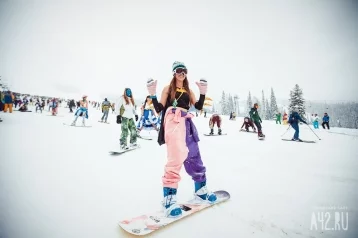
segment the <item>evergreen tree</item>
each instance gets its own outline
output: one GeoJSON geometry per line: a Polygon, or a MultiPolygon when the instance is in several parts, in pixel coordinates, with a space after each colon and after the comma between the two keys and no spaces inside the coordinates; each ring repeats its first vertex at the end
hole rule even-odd
{"type": "Polygon", "coordinates": [[[302,118],[305,119],[305,101],[303,97],[303,93],[301,88],[300,88],[298,84],[296,84],[294,88],[290,92],[290,97],[289,102],[290,100],[289,108],[291,114],[292,110],[293,112],[294,106],[298,106],[297,111],[302,118]]]}
{"type": "Polygon", "coordinates": [[[253,106],[253,101],[252,103],[251,94],[249,90],[249,93],[247,101],[247,106],[246,110],[247,116],[249,113],[249,112],[253,106]]]}
{"type": "Polygon", "coordinates": [[[227,115],[228,113],[227,102],[225,93],[223,90],[222,95],[222,97],[220,102],[221,110],[221,114],[223,115],[227,115]]]}
{"type": "Polygon", "coordinates": [[[270,107],[268,99],[266,99],[265,106],[266,112],[265,119],[267,120],[271,120],[273,119],[272,114],[271,108],[270,107]]]}
{"type": "Polygon", "coordinates": [[[270,107],[270,111],[272,115],[272,119],[276,114],[277,112],[278,114],[278,108],[276,98],[272,87],[271,90],[271,96],[270,107]]]}
{"type": "Polygon", "coordinates": [[[259,108],[259,113],[261,118],[266,118],[266,106],[265,101],[266,103],[265,99],[264,92],[262,89],[262,100],[261,104],[259,108]]]}

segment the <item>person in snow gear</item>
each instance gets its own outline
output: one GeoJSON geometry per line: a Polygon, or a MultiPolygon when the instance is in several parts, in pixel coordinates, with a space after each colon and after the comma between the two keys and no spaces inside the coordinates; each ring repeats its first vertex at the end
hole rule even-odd
{"type": "Polygon", "coordinates": [[[220,135],[222,134],[221,125],[222,120],[219,114],[215,113],[211,116],[211,117],[209,121],[209,123],[210,133],[208,134],[213,135],[214,133],[214,128],[215,124],[217,125],[218,129],[218,134],[220,135]]]}
{"type": "Polygon", "coordinates": [[[258,103],[255,103],[253,107],[253,109],[252,107],[249,113],[250,117],[250,119],[253,121],[257,128],[258,132],[258,137],[265,137],[265,136],[262,132],[262,127],[261,125],[262,121],[257,110],[259,106],[258,103]]]}
{"type": "Polygon", "coordinates": [[[281,124],[281,114],[279,111],[276,115],[276,124],[279,124],[277,123],[281,124]]]}
{"type": "Polygon", "coordinates": [[[207,202],[211,203],[217,200],[216,195],[208,190],[206,183],[206,169],[202,161],[198,145],[199,139],[197,130],[192,120],[194,115],[188,112],[189,108],[193,106],[198,110],[202,110],[204,103],[207,90],[207,81],[203,79],[196,83],[199,89],[200,95],[198,102],[194,93],[189,87],[189,82],[187,76],[188,71],[184,63],[175,61],[172,66],[173,77],[169,85],[165,87],[162,92],[160,102],[158,102],[156,95],[156,90],[157,82],[150,78],[147,82],[148,91],[151,96],[154,107],[157,113],[163,111],[160,131],[158,135],[158,145],[167,144],[167,151],[168,159],[165,168],[165,172],[162,178],[163,186],[163,204],[165,215],[169,217],[177,217],[181,215],[182,211],[176,199],[178,184],[181,179],[180,174],[181,167],[184,164],[187,173],[191,176],[194,181],[194,186],[195,198],[203,202],[207,202]]]}
{"type": "Polygon", "coordinates": [[[283,120],[283,125],[287,125],[288,123],[288,116],[286,112],[284,112],[283,118],[282,122],[283,120]]]}
{"type": "Polygon", "coordinates": [[[245,125],[245,129],[248,133],[249,131],[249,127],[252,127],[254,132],[256,133],[256,129],[253,122],[252,121],[249,117],[245,117],[244,119],[244,123],[243,123],[241,128],[239,129],[243,130],[242,129],[245,125]]]}
{"type": "Polygon", "coordinates": [[[300,116],[297,111],[297,106],[295,106],[291,114],[290,114],[288,122],[295,131],[294,136],[292,139],[294,141],[298,141],[302,142],[302,141],[299,137],[299,122],[301,121],[303,123],[307,124],[307,122],[303,120],[300,116]]]}
{"type": "Polygon", "coordinates": [[[319,118],[317,114],[315,114],[313,122],[314,129],[319,129],[319,118]]]}
{"type": "Polygon", "coordinates": [[[103,119],[105,123],[107,123],[108,113],[109,115],[109,110],[111,106],[111,104],[107,99],[106,97],[105,99],[102,103],[102,111],[103,115],[101,119],[101,122],[103,122],[103,119]]]}
{"type": "Polygon", "coordinates": [[[135,109],[135,104],[132,92],[130,88],[125,88],[124,92],[120,99],[118,103],[116,103],[118,116],[117,117],[117,123],[122,125],[121,126],[120,147],[122,150],[130,148],[127,145],[127,139],[129,134],[128,131],[130,132],[130,147],[133,148],[138,146],[137,143],[137,134],[135,122],[134,122],[133,118],[135,115],[135,120],[138,121],[138,115],[135,109]]]}
{"type": "Polygon", "coordinates": [[[324,113],[324,117],[322,119],[323,123],[322,121],[322,125],[323,129],[327,129],[325,127],[326,124],[328,131],[330,129],[329,122],[329,117],[327,113],[324,113]]]}
{"type": "Polygon", "coordinates": [[[153,129],[157,131],[159,130],[158,125],[158,116],[157,116],[153,105],[152,100],[150,97],[150,95],[148,95],[141,109],[142,109],[142,115],[137,125],[138,134],[142,131],[143,127],[145,130],[153,130],[153,129]]]}
{"type": "Polygon", "coordinates": [[[82,126],[85,126],[85,119],[88,119],[88,104],[87,97],[85,94],[80,102],[79,100],[79,106],[76,112],[75,113],[75,119],[71,125],[74,126],[76,125],[76,122],[79,116],[83,117],[82,118],[82,126]]]}

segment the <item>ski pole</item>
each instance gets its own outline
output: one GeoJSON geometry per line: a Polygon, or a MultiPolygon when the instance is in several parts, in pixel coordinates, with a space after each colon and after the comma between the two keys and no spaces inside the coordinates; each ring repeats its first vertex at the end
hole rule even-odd
{"type": "Polygon", "coordinates": [[[308,124],[306,124],[309,128],[316,136],[319,140],[321,140],[317,135],[308,124]]]}
{"type": "Polygon", "coordinates": [[[281,137],[287,133],[291,126],[290,124],[287,130],[286,130],[284,134],[281,135],[281,137]]]}

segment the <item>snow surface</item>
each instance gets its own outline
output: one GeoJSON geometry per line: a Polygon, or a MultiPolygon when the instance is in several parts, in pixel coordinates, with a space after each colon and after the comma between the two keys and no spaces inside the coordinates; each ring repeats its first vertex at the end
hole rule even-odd
{"type": "MultiPolygon", "coordinates": [[[[107,238],[132,237],[117,225],[120,220],[144,214],[159,209],[162,196],[161,178],[166,158],[166,145],[159,146],[156,141],[138,140],[143,148],[118,156],[112,156],[107,152],[117,147],[121,127],[115,123],[115,114],[109,114],[110,125],[99,123],[101,112],[90,107],[88,124],[92,124],[91,128],[79,128],[64,126],[63,122],[70,123],[74,118],[67,108],[60,108],[59,113],[65,117],[51,117],[47,111],[42,114],[30,113],[0,114],[4,121],[0,125],[1,138],[0,149],[0,238],[56,238],[103,237],[107,238]]],[[[240,132],[242,117],[235,121],[223,120],[223,131],[229,135],[221,137],[205,137],[201,134],[208,132],[208,118],[198,116],[194,121],[200,133],[200,145],[203,161],[207,168],[208,186],[211,190],[227,190],[231,195],[231,200],[191,216],[153,233],[150,237],[352,237],[358,237],[357,219],[358,203],[358,130],[332,128],[330,133],[321,129],[315,131],[322,140],[318,140],[306,125],[301,125],[301,139],[319,141],[315,144],[281,141],[281,135],[287,130],[287,126],[277,125],[272,121],[263,121],[263,131],[266,135],[266,141],[258,141],[256,134],[240,132]],[[322,212],[332,212],[332,206],[345,208],[349,218],[347,231],[325,231],[318,222],[318,229],[310,230],[312,213],[322,212]]],[[[183,168],[178,193],[179,201],[189,200],[193,193],[193,182],[183,168]]],[[[294,131],[290,129],[283,137],[290,139],[294,131]]],[[[327,227],[334,227],[331,220],[327,227]]]]}

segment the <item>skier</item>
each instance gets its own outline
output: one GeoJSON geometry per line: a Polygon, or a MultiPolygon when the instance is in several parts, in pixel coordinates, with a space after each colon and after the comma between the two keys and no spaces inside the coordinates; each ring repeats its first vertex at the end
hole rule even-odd
{"type": "Polygon", "coordinates": [[[205,97],[207,90],[207,82],[203,79],[196,83],[199,88],[200,94],[199,100],[197,102],[194,94],[189,87],[189,82],[187,78],[187,69],[184,63],[175,61],[172,66],[173,77],[169,85],[165,87],[162,92],[160,102],[158,102],[156,95],[156,90],[157,82],[152,79],[148,80],[147,85],[148,90],[157,113],[163,112],[161,125],[158,140],[159,145],[166,143],[168,159],[165,168],[165,172],[162,178],[163,186],[163,207],[166,216],[171,217],[181,216],[182,212],[176,198],[178,183],[181,179],[180,172],[183,163],[188,174],[191,175],[194,181],[195,197],[198,201],[215,202],[217,199],[215,193],[210,192],[206,185],[206,170],[201,159],[200,151],[198,145],[199,137],[195,126],[192,120],[194,115],[187,112],[192,104],[198,111],[203,108],[205,97]]]}
{"type": "Polygon", "coordinates": [[[103,119],[105,123],[107,123],[108,113],[109,115],[109,110],[111,106],[111,103],[106,99],[108,98],[105,98],[102,104],[102,111],[103,115],[100,122],[103,122],[103,119]]]}
{"type": "Polygon", "coordinates": [[[303,123],[307,124],[307,122],[302,119],[299,115],[297,111],[297,106],[294,106],[293,109],[292,113],[290,114],[288,122],[295,131],[294,136],[292,139],[292,141],[298,141],[302,142],[301,138],[300,140],[299,137],[299,121],[303,122],[303,123]]]}
{"type": "Polygon", "coordinates": [[[287,125],[288,124],[287,119],[288,121],[288,116],[286,112],[284,112],[283,119],[283,125],[287,125]]]}
{"type": "Polygon", "coordinates": [[[254,123],[256,126],[258,130],[258,136],[259,138],[263,138],[266,136],[262,133],[262,129],[261,125],[262,121],[257,110],[259,106],[258,107],[258,103],[255,103],[253,108],[250,110],[249,115],[250,113],[250,118],[254,123]]]}
{"type": "Polygon", "coordinates": [[[221,122],[222,120],[219,114],[215,113],[211,116],[211,117],[209,121],[209,123],[210,133],[208,134],[213,135],[214,133],[214,128],[215,124],[217,125],[218,129],[218,134],[221,135],[222,133],[221,126],[221,122]]]}
{"type": "Polygon", "coordinates": [[[55,97],[54,99],[53,97],[52,102],[52,115],[55,116],[57,115],[58,111],[58,102],[55,97]]]}
{"type": "Polygon", "coordinates": [[[154,129],[157,131],[158,131],[158,127],[157,126],[158,122],[158,118],[156,115],[153,104],[152,103],[152,99],[149,97],[151,96],[147,96],[146,100],[143,105],[141,118],[138,122],[137,128],[139,133],[141,132],[143,128],[150,130],[154,129]]]}
{"type": "Polygon", "coordinates": [[[322,121],[322,125],[323,129],[327,129],[325,127],[326,124],[328,131],[330,129],[329,122],[329,117],[327,113],[324,113],[324,117],[322,119],[323,123],[322,121]]]}
{"type": "Polygon", "coordinates": [[[42,104],[38,98],[35,105],[36,107],[36,114],[38,110],[42,113],[42,104]]]}
{"type": "Polygon", "coordinates": [[[13,111],[13,96],[11,92],[9,91],[8,91],[4,93],[4,112],[5,114],[8,110],[9,108],[9,113],[12,113],[13,111]]]}
{"type": "Polygon", "coordinates": [[[313,123],[314,129],[319,129],[319,118],[317,114],[315,114],[313,123]]]}
{"type": "Polygon", "coordinates": [[[244,126],[245,126],[246,133],[247,132],[249,132],[249,127],[252,127],[254,132],[256,133],[256,129],[253,122],[252,121],[249,117],[245,117],[244,119],[244,123],[242,124],[241,131],[244,126]]]}
{"type": "Polygon", "coordinates": [[[71,125],[72,126],[76,126],[76,122],[79,116],[82,116],[82,126],[85,126],[85,119],[88,119],[88,104],[87,97],[85,94],[82,98],[82,100],[78,102],[79,104],[79,106],[76,112],[75,113],[75,119],[71,125]]]}
{"type": "Polygon", "coordinates": [[[279,111],[276,115],[276,124],[279,124],[277,123],[281,124],[281,114],[279,111]]]}
{"type": "Polygon", "coordinates": [[[125,88],[124,92],[120,99],[118,103],[116,103],[118,116],[117,117],[117,124],[121,124],[121,128],[120,147],[122,150],[130,148],[127,145],[128,129],[130,133],[130,147],[133,148],[138,146],[137,143],[137,133],[135,123],[133,119],[134,115],[137,122],[138,118],[138,117],[137,113],[135,109],[135,104],[132,92],[130,88],[125,88]]]}

